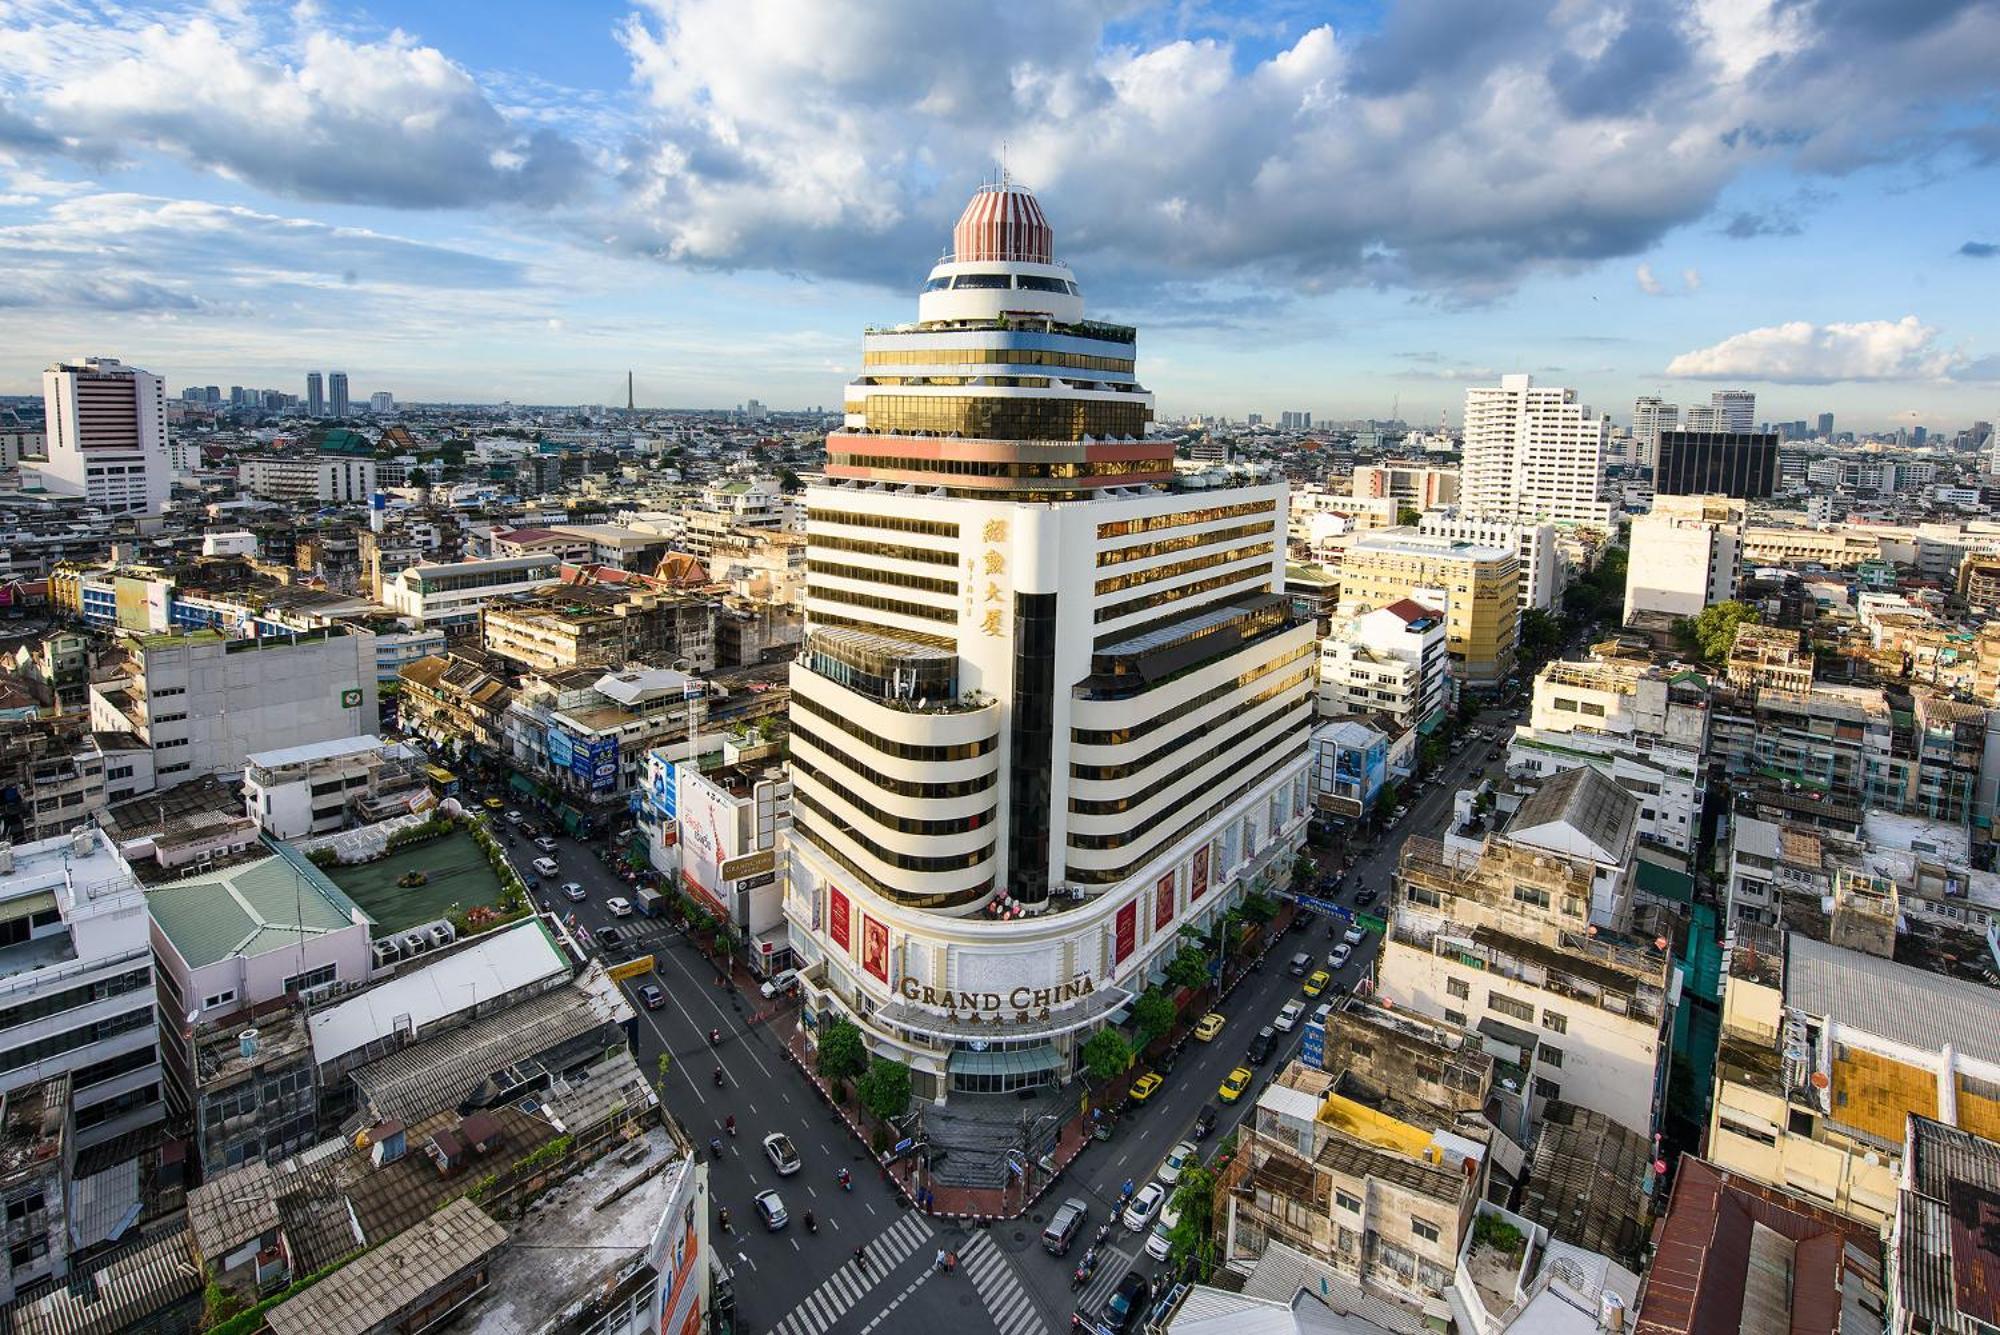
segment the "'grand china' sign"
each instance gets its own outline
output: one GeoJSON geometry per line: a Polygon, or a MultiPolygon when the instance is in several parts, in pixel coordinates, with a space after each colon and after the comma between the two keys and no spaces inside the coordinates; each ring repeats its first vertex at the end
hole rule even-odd
{"type": "Polygon", "coordinates": [[[1051,1018],[1052,1007],[1066,1005],[1092,995],[1096,989],[1089,975],[1085,974],[1053,987],[1035,988],[1020,985],[1007,993],[989,992],[953,991],[925,986],[908,977],[902,979],[898,989],[905,1001],[942,1011],[953,1019],[970,1024],[1024,1023],[1051,1018]]]}

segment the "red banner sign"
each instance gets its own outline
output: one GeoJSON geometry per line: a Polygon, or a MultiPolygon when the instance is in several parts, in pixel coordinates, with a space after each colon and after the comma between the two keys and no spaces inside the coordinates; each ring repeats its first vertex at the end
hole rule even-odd
{"type": "Polygon", "coordinates": [[[864,969],[886,983],[888,979],[888,964],[889,936],[886,926],[865,915],[863,919],[862,962],[864,969]]]}
{"type": "Polygon", "coordinates": [[[1201,849],[1197,850],[1193,856],[1190,898],[1191,902],[1199,900],[1208,889],[1209,849],[1205,844],[1201,849]]]}
{"type": "Polygon", "coordinates": [[[839,889],[829,887],[829,934],[836,945],[843,951],[851,951],[851,911],[848,899],[839,889]]]}
{"type": "Polygon", "coordinates": [[[1160,878],[1156,886],[1156,930],[1165,929],[1171,922],[1175,913],[1175,876],[1170,873],[1160,878]]]}
{"type": "Polygon", "coordinates": [[[1128,903],[1117,912],[1115,928],[1114,963],[1121,963],[1132,954],[1136,946],[1137,903],[1128,903]]]}

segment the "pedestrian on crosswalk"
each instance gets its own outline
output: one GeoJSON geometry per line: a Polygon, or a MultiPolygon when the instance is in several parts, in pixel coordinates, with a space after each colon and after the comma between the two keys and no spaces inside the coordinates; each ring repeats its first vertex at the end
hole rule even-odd
{"type": "Polygon", "coordinates": [[[939,1248],[936,1253],[934,1264],[935,1268],[939,1270],[944,1270],[946,1266],[947,1253],[943,1248],[939,1248]]]}

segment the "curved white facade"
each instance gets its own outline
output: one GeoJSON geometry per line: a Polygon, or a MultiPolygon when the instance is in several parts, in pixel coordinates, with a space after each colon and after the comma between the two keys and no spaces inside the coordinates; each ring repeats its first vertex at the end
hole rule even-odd
{"type": "Polygon", "coordinates": [[[1135,379],[1135,331],[1084,321],[1082,298],[1030,196],[1009,187],[976,196],[958,230],[959,252],[933,270],[916,324],[867,335],[864,374],[848,389],[848,432],[830,437],[828,480],[807,490],[807,643],[792,673],[794,826],[788,841],[786,907],[813,1025],[852,1017],[876,1052],[910,1063],[926,1097],[1068,1080],[1081,1037],[1119,1016],[1184,944],[1183,927],[1205,930],[1253,883],[1278,889],[1303,834],[1314,646],[1311,624],[1291,624],[1282,597],[1287,490],[1282,484],[1176,492],[1169,448],[1144,436],[1151,400],[1135,379]],[[994,1051],[1008,1052],[1009,1083],[996,1084],[994,1051]]]}

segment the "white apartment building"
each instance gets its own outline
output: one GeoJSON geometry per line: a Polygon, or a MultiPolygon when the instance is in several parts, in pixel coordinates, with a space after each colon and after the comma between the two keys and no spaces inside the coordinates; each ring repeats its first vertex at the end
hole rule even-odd
{"type": "Polygon", "coordinates": [[[229,639],[212,630],[131,637],[129,675],[91,684],[89,703],[93,731],[135,733],[151,748],[157,787],[167,788],[211,774],[240,771],[248,754],[363,734],[376,727],[378,674],[373,635],[363,629],[338,626],[287,636],[229,639]]]}
{"type": "Polygon", "coordinates": [[[1736,432],[1751,432],[1755,430],[1755,392],[1746,390],[1733,389],[1712,391],[1711,404],[1718,424],[1714,429],[1736,432]]]}
{"type": "Polygon", "coordinates": [[[1706,789],[1706,753],[1710,723],[1708,686],[1700,675],[1621,660],[1583,662],[1557,661],[1549,662],[1536,677],[1529,721],[1517,727],[1509,747],[1508,770],[1523,777],[1545,777],[1581,766],[1592,767],[1638,798],[1638,834],[1686,854],[1695,850],[1706,789]]]}
{"type": "Polygon", "coordinates": [[[1660,431],[1679,428],[1680,407],[1655,396],[1643,396],[1636,399],[1633,413],[1632,438],[1636,457],[1631,462],[1649,469],[1657,464],[1660,431]]]}
{"type": "Polygon", "coordinates": [[[1534,384],[1530,375],[1504,375],[1498,387],[1470,387],[1466,390],[1460,500],[1465,513],[1485,518],[1605,527],[1610,523],[1610,505],[1601,498],[1604,453],[1610,422],[1580,403],[1575,390],[1534,384]]]}
{"type": "Polygon", "coordinates": [[[1531,1121],[1552,1098],[1591,1108],[1645,1136],[1658,1127],[1671,1048],[1674,995],[1671,950],[1631,931],[1633,861],[1639,800],[1591,768],[1582,766],[1549,779],[1526,798],[1499,832],[1463,823],[1441,840],[1411,835],[1399,860],[1393,922],[1382,951],[1378,992],[1396,1004],[1483,1034],[1487,1052],[1499,1059],[1495,1077],[1524,1092],[1531,1121]]]}
{"type": "Polygon", "coordinates": [[[240,485],[252,495],[273,501],[349,505],[364,505],[377,489],[377,463],[370,457],[330,453],[257,455],[244,458],[238,469],[240,485]]]}
{"type": "Polygon", "coordinates": [[[1075,1070],[1081,1042],[1124,1007],[1183,943],[1180,927],[1208,928],[1251,884],[1276,885],[1303,837],[1315,646],[1312,625],[1292,623],[1283,594],[1287,492],[1283,483],[1180,489],[1169,441],[1146,436],[1152,399],[1134,378],[1136,330],[1084,320],[1083,300],[1032,195],[1015,185],[983,186],[957,224],[954,254],[931,271],[914,324],[866,336],[862,373],[846,390],[845,428],[828,438],[826,480],[807,489],[807,642],[790,675],[793,810],[786,906],[814,1032],[837,1017],[854,1019],[872,1051],[910,1064],[919,1098],[936,1100],[1060,1083],[1075,1070]]]}
{"type": "Polygon", "coordinates": [[[1741,579],[1743,532],[1747,516],[1747,502],[1719,496],[1656,496],[1652,512],[1632,520],[1624,619],[1629,624],[1638,612],[1649,611],[1690,618],[1705,607],[1734,597],[1741,579]]]}
{"type": "Polygon", "coordinates": [[[19,845],[0,845],[0,1092],[0,1133],[6,1148],[0,1187],[6,1206],[6,1255],[0,1263],[0,1300],[9,1301],[30,1284],[67,1275],[71,1253],[99,1247],[141,1210],[143,1154],[118,1141],[165,1119],[156,989],[145,896],[128,866],[102,831],[87,827],[65,836],[19,845]]]}
{"type": "Polygon", "coordinates": [[[52,365],[43,373],[47,459],[40,472],[49,490],[85,498],[88,503],[112,512],[159,513],[170,498],[172,468],[168,459],[163,380],[111,357],[52,365]]]}
{"type": "Polygon", "coordinates": [[[146,898],[130,867],[102,831],[87,826],[68,835],[0,849],[0,991],[0,1095],[67,1073],[71,1080],[77,1146],[85,1148],[161,1120],[164,1113],[155,1011],[156,993],[146,898]]]}
{"type": "Polygon", "coordinates": [[[1557,609],[1568,582],[1568,566],[1558,541],[1558,531],[1553,524],[1508,522],[1481,518],[1454,509],[1424,514],[1417,526],[1420,533],[1478,545],[1513,549],[1519,556],[1519,608],[1557,609]]]}
{"type": "Polygon", "coordinates": [[[1404,729],[1415,728],[1444,708],[1452,698],[1445,613],[1408,598],[1336,620],[1332,633],[1319,642],[1317,713],[1324,718],[1374,714],[1383,716],[1404,729]]]}
{"type": "MultiPolygon", "coordinates": [[[[370,733],[248,755],[244,758],[243,787],[246,812],[268,834],[278,839],[295,840],[339,830],[349,824],[350,808],[397,792],[408,798],[425,792],[418,752],[370,733]]],[[[381,818],[410,811],[410,802],[403,801],[399,810],[383,811],[381,818]]]]}
{"type": "Polygon", "coordinates": [[[481,609],[492,600],[528,592],[560,581],[561,560],[548,554],[410,566],[382,580],[381,602],[393,612],[450,635],[475,634],[479,631],[481,609]]]}

